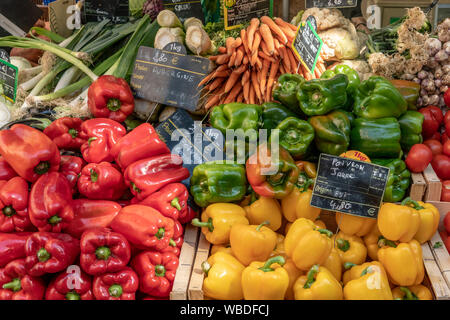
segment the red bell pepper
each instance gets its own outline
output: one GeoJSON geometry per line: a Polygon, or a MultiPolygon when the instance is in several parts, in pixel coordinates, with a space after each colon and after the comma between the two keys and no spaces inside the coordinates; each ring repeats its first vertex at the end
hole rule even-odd
{"type": "Polygon", "coordinates": [[[177,257],[170,253],[162,253],[154,251],[145,251],[135,257],[132,262],[132,266],[139,276],[140,281],[139,284],[139,288],[140,292],[159,297],[168,297],[172,289],[175,276],[179,261],[177,257]]]}
{"type": "Polygon", "coordinates": [[[153,193],[165,186],[171,183],[180,182],[189,177],[190,174],[187,168],[183,167],[183,159],[177,155],[167,154],[169,155],[160,155],[138,161],[128,166],[124,173],[124,177],[126,185],[129,186],[131,191],[139,200],[143,200],[153,193]]]}
{"type": "Polygon", "coordinates": [[[47,288],[45,295],[45,300],[94,300],[94,296],[92,290],[92,280],[90,276],[83,272],[79,266],[71,266],[58,275],[52,280],[47,288]]]}
{"type": "Polygon", "coordinates": [[[184,231],[183,227],[179,221],[175,220],[174,221],[174,233],[173,237],[170,241],[168,247],[160,251],[163,253],[171,253],[179,257],[181,252],[181,248],[185,239],[183,239],[184,231]]]}
{"type": "Polygon", "coordinates": [[[440,140],[442,144],[443,144],[450,139],[449,138],[449,137],[445,131],[441,136],[441,140],[440,140]]]}
{"type": "Polygon", "coordinates": [[[96,119],[91,119],[84,122],[81,127],[82,135],[88,137],[88,141],[81,146],[81,152],[84,159],[89,163],[111,162],[115,159],[111,154],[111,149],[126,133],[126,129],[119,123],[113,120],[104,118],[100,118],[96,119]]]}
{"type": "Polygon", "coordinates": [[[64,231],[74,237],[79,239],[84,231],[93,228],[105,228],[109,227],[112,221],[118,214],[122,208],[118,203],[110,201],[100,200],[77,199],[72,202],[72,206],[74,213],[74,218],[64,231]]]}
{"type": "Polygon", "coordinates": [[[74,214],[71,204],[72,198],[72,190],[68,181],[60,172],[52,172],[41,177],[32,187],[29,199],[29,213],[31,221],[40,231],[59,232],[66,227],[73,220],[74,214]]]}
{"type": "Polygon", "coordinates": [[[133,113],[134,109],[134,99],[133,94],[128,84],[124,79],[115,77],[111,75],[105,75],[100,77],[90,85],[88,92],[88,106],[92,114],[97,118],[108,118],[120,122],[124,122],[129,115],[133,113]]]}
{"type": "Polygon", "coordinates": [[[185,216],[180,218],[178,221],[182,224],[186,224],[191,222],[192,220],[198,216],[198,214],[192,207],[188,205],[187,212],[185,216]]]}
{"type": "Polygon", "coordinates": [[[28,275],[25,263],[25,259],[17,259],[7,264],[4,268],[0,270],[0,300],[40,300],[43,298],[45,290],[45,285],[43,280],[39,278],[28,275]]]}
{"type": "Polygon", "coordinates": [[[61,155],[61,160],[59,172],[63,174],[67,179],[72,189],[73,193],[75,193],[79,176],[81,173],[82,169],[86,164],[85,160],[77,156],[61,155]]]}
{"type": "Polygon", "coordinates": [[[4,158],[0,156],[0,180],[9,180],[17,176],[18,176],[16,172],[14,170],[7,162],[4,158]]]}
{"type": "Polygon", "coordinates": [[[0,153],[17,174],[29,182],[34,182],[42,175],[48,172],[58,171],[60,162],[60,154],[56,144],[40,131],[25,125],[17,124],[12,126],[10,130],[4,130],[0,131],[0,153]]]}
{"type": "Polygon", "coordinates": [[[6,265],[10,262],[14,260],[26,257],[25,250],[25,245],[28,238],[32,233],[28,232],[23,232],[21,233],[0,233],[0,267],[4,267],[6,265]]]}
{"type": "Polygon", "coordinates": [[[111,228],[116,232],[123,234],[131,244],[141,249],[160,250],[167,248],[170,240],[173,236],[174,232],[174,220],[165,217],[156,210],[147,206],[139,205],[131,205],[121,209],[120,213],[115,217],[111,224],[111,228]]]}
{"type": "Polygon", "coordinates": [[[429,106],[419,109],[419,112],[424,115],[424,120],[422,128],[422,133],[424,140],[431,138],[438,130],[444,119],[441,109],[435,106],[429,106]]]}
{"type": "Polygon", "coordinates": [[[101,275],[95,277],[93,283],[93,291],[94,295],[97,300],[135,300],[135,294],[139,287],[139,279],[137,274],[131,268],[127,267],[122,270],[118,272],[114,273],[108,273],[101,275]]]}
{"type": "Polygon", "coordinates": [[[76,239],[67,234],[44,232],[37,232],[30,235],[25,244],[26,264],[29,274],[33,276],[41,276],[47,273],[56,273],[64,270],[75,261],[79,253],[79,240],[76,239]]]}
{"type": "Polygon", "coordinates": [[[29,230],[32,226],[28,212],[28,184],[26,180],[20,177],[15,177],[3,184],[0,189],[0,208],[1,212],[0,217],[0,232],[20,232],[29,230]]]}
{"type": "Polygon", "coordinates": [[[80,257],[80,263],[83,270],[90,275],[99,275],[105,273],[121,271],[128,263],[130,261],[131,253],[130,245],[124,236],[109,229],[105,228],[96,228],[85,231],[82,236],[80,243],[81,250],[80,257]]]}
{"type": "Polygon", "coordinates": [[[87,137],[83,135],[81,131],[81,127],[83,120],[79,118],[62,117],[52,122],[49,126],[45,128],[43,132],[61,149],[72,150],[79,150],[82,144],[83,144],[87,141],[87,137]]]}
{"type": "Polygon", "coordinates": [[[78,191],[87,198],[97,200],[117,200],[122,196],[126,188],[121,172],[114,167],[111,163],[106,162],[102,162],[98,164],[94,163],[89,164],[82,169],[81,175],[78,180],[78,191]]]}
{"type": "Polygon", "coordinates": [[[162,154],[168,154],[170,151],[164,142],[162,142],[154,127],[148,123],[144,123],[133,130],[125,136],[120,139],[116,145],[112,147],[111,152],[115,159],[117,164],[124,170],[131,164],[139,160],[140,160],[162,154]]]}
{"type": "Polygon", "coordinates": [[[152,194],[138,204],[149,206],[157,210],[165,216],[176,220],[187,215],[187,202],[189,195],[187,188],[181,183],[174,183],[167,185],[157,192],[152,194]]]}

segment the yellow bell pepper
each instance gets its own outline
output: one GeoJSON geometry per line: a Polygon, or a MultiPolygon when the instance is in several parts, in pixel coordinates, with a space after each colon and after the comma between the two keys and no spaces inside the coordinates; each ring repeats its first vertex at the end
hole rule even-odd
{"type": "Polygon", "coordinates": [[[381,247],[378,252],[379,261],[381,262],[385,269],[391,282],[396,285],[401,286],[410,286],[422,283],[424,276],[424,268],[422,254],[422,249],[420,243],[414,239],[407,243],[396,244],[392,241],[381,239],[379,243],[381,247]]]}
{"type": "Polygon", "coordinates": [[[252,225],[258,225],[265,221],[269,221],[271,223],[267,226],[274,231],[277,231],[281,226],[282,222],[282,218],[281,207],[279,203],[276,199],[264,197],[260,197],[260,198],[244,208],[247,214],[247,218],[252,225]]]}
{"type": "Polygon", "coordinates": [[[440,219],[440,214],[438,210],[435,206],[431,204],[418,201],[417,203],[420,207],[415,207],[418,211],[420,218],[420,225],[418,230],[414,237],[418,241],[422,244],[431,239],[436,232],[437,231],[440,219]]]}
{"type": "Polygon", "coordinates": [[[341,231],[348,235],[355,235],[361,237],[369,233],[373,227],[376,223],[376,219],[360,217],[342,213],[336,212],[336,217],[335,215],[336,222],[338,226],[341,231]]]}
{"type": "Polygon", "coordinates": [[[203,282],[203,291],[205,295],[211,298],[221,300],[239,300],[243,299],[243,292],[241,283],[242,273],[245,268],[235,257],[223,252],[217,252],[209,257],[202,265],[202,268],[206,275],[203,282]]]}
{"type": "Polygon", "coordinates": [[[283,267],[287,272],[289,277],[289,285],[285,295],[285,299],[288,300],[295,300],[295,297],[293,288],[296,281],[302,274],[303,276],[303,272],[297,268],[292,260],[293,259],[288,258],[287,260],[286,258],[286,262],[283,267]]]}
{"type": "Polygon", "coordinates": [[[433,297],[431,291],[426,287],[422,285],[414,285],[416,286],[404,287],[397,287],[392,290],[392,293],[395,300],[433,300],[433,297]]]}
{"type": "Polygon", "coordinates": [[[241,224],[248,225],[249,222],[245,215],[246,215],[245,210],[241,207],[235,204],[225,203],[216,203],[208,206],[203,212],[201,216],[201,222],[196,218],[192,220],[192,225],[202,228],[202,232],[210,243],[215,245],[228,244],[229,242],[231,227],[236,224],[241,224]]]}
{"type": "Polygon", "coordinates": [[[264,225],[268,224],[267,221],[259,225],[250,225],[236,224],[231,228],[230,237],[230,243],[233,254],[240,262],[247,266],[254,261],[263,261],[267,260],[277,244],[277,234],[273,231],[264,225]]]}
{"type": "Polygon", "coordinates": [[[404,199],[401,205],[399,205],[392,203],[384,203],[379,210],[377,222],[380,233],[387,239],[393,241],[408,242],[413,239],[419,228],[420,224],[420,216],[417,210],[412,208],[407,204],[416,202],[412,200],[409,198],[404,199]]]}
{"type": "Polygon", "coordinates": [[[308,272],[307,276],[300,276],[294,285],[295,300],[342,300],[343,296],[342,287],[338,280],[336,280],[332,273],[326,267],[320,267],[316,263],[308,272]]]}
{"type": "Polygon", "coordinates": [[[379,238],[382,234],[379,232],[377,224],[375,224],[370,233],[364,236],[363,240],[367,249],[368,256],[373,260],[378,261],[378,252],[379,248],[378,244],[379,238]]]}
{"type": "Polygon", "coordinates": [[[354,280],[359,278],[361,274],[366,268],[370,266],[374,266],[376,270],[378,268],[379,268],[383,271],[387,278],[387,275],[383,266],[379,261],[370,261],[372,262],[367,262],[360,265],[356,265],[352,263],[347,263],[344,265],[344,269],[346,270],[343,275],[342,280],[343,284],[346,285],[349,281],[354,280]]]}
{"type": "Polygon", "coordinates": [[[320,229],[327,229],[327,227],[325,223],[321,220],[320,219],[316,219],[314,222],[320,229]]]}
{"type": "Polygon", "coordinates": [[[231,247],[228,243],[227,245],[213,245],[211,248],[210,255],[212,255],[218,252],[223,252],[232,255],[232,252],[231,247]]]}
{"type": "Polygon", "coordinates": [[[313,207],[310,204],[311,199],[312,195],[312,190],[309,189],[303,190],[294,186],[294,190],[287,196],[281,200],[282,211],[284,216],[288,221],[293,222],[299,218],[306,218],[314,222],[321,213],[321,209],[313,207]]]}
{"type": "Polygon", "coordinates": [[[284,234],[286,235],[291,227],[293,223],[292,222],[288,222],[287,224],[286,222],[285,230],[284,234]]]}
{"type": "Polygon", "coordinates": [[[289,276],[287,271],[282,267],[285,263],[285,259],[280,256],[270,258],[267,262],[256,261],[251,263],[250,266],[246,267],[242,273],[242,286],[244,298],[246,300],[283,300],[289,285],[289,276]]]}
{"type": "Polygon", "coordinates": [[[343,291],[345,300],[392,300],[393,298],[386,273],[382,265],[378,261],[367,263],[365,263],[359,266],[354,266],[344,274],[345,284],[343,291]]]}
{"type": "Polygon", "coordinates": [[[310,220],[303,218],[299,218],[294,222],[285,238],[285,250],[288,257],[292,258],[296,266],[301,270],[306,271],[316,264],[323,264],[326,260],[331,252],[333,245],[331,239],[332,235],[331,231],[324,229],[318,229],[316,225],[310,220]]]}
{"type": "Polygon", "coordinates": [[[296,165],[299,170],[299,172],[305,172],[308,178],[309,177],[311,179],[315,179],[317,175],[317,171],[316,164],[311,162],[305,161],[296,161],[296,165]]]}
{"type": "Polygon", "coordinates": [[[336,279],[336,280],[341,281],[342,275],[342,265],[341,258],[336,248],[333,248],[330,254],[327,259],[323,265],[326,268],[331,272],[336,279]]]}
{"type": "Polygon", "coordinates": [[[270,255],[270,257],[279,256],[287,257],[286,254],[284,247],[284,241],[285,237],[281,234],[278,233],[276,234],[277,238],[276,246],[275,248],[270,255]]]}
{"type": "Polygon", "coordinates": [[[347,262],[353,263],[359,265],[366,261],[367,254],[367,250],[364,243],[360,237],[354,235],[350,236],[345,234],[341,231],[333,237],[334,243],[335,241],[335,246],[340,256],[342,265],[343,265],[347,262]]]}

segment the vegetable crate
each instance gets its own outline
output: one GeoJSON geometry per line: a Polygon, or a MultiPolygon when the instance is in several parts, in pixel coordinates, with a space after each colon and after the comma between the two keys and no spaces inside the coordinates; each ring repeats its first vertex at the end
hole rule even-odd
{"type": "Polygon", "coordinates": [[[179,264],[174,281],[173,287],[170,296],[170,300],[188,300],[188,288],[197,247],[199,238],[199,229],[189,224],[185,227],[184,242],[182,246],[180,255],[179,260],[179,264]]]}
{"type": "Polygon", "coordinates": [[[412,173],[412,184],[410,188],[410,196],[413,200],[420,201],[440,201],[441,197],[442,184],[440,180],[434,171],[430,164],[424,171],[423,173],[412,173]]]}

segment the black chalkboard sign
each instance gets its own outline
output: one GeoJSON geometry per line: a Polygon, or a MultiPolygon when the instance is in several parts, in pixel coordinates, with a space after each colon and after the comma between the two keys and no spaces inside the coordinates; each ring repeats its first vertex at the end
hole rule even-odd
{"type": "Polygon", "coordinates": [[[232,0],[230,1],[224,1],[224,21],[226,30],[231,30],[240,26],[245,23],[249,22],[253,18],[259,18],[263,16],[273,16],[273,0],[232,0]]]}
{"type": "Polygon", "coordinates": [[[357,5],[357,1],[359,0],[305,0],[305,4],[306,8],[311,8],[315,7],[320,8],[347,8],[356,7],[357,5]]]}
{"type": "Polygon", "coordinates": [[[310,205],[327,210],[335,211],[362,217],[376,218],[381,205],[389,173],[389,168],[384,167],[366,162],[324,154],[320,154],[318,170],[310,205]]]}
{"type": "Polygon", "coordinates": [[[0,94],[2,95],[10,101],[14,103],[16,99],[17,88],[18,82],[18,68],[10,63],[6,61],[0,59],[0,94]]]}
{"type": "Polygon", "coordinates": [[[10,58],[9,54],[6,50],[2,49],[0,49],[0,59],[7,62],[10,62],[10,58]]]}
{"type": "Polygon", "coordinates": [[[202,0],[163,0],[164,8],[174,11],[174,12],[183,23],[187,18],[194,17],[200,19],[204,24],[205,22],[201,1],[202,0]]]}
{"type": "Polygon", "coordinates": [[[84,9],[84,16],[86,22],[99,22],[105,19],[109,19],[115,23],[126,23],[129,19],[129,0],[85,0],[84,9]]]}
{"type": "MultiPolygon", "coordinates": [[[[168,119],[158,125],[156,129],[162,141],[166,143],[172,154],[176,154],[183,158],[183,165],[188,169],[191,174],[197,165],[206,162],[218,160],[223,160],[223,151],[224,141],[223,134],[217,129],[210,127],[202,127],[202,121],[195,122],[186,110],[179,109],[168,119]]],[[[189,178],[183,183],[189,186],[189,178]]]]}
{"type": "Polygon", "coordinates": [[[188,55],[147,47],[140,47],[136,58],[134,71],[131,80],[131,86],[134,90],[138,98],[193,111],[197,109],[198,101],[200,97],[199,83],[209,72],[210,60],[202,57],[188,55]]]}
{"type": "Polygon", "coordinates": [[[292,49],[302,62],[307,69],[314,75],[314,69],[318,60],[323,43],[316,31],[317,25],[314,16],[309,16],[304,24],[300,25],[297,31],[296,36],[294,40],[292,45],[292,49]]]}

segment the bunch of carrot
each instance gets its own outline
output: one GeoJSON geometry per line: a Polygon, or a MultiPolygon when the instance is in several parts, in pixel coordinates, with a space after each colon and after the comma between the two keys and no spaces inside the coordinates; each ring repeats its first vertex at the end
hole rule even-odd
{"type": "Polygon", "coordinates": [[[291,48],[296,34],[297,27],[286,22],[280,18],[273,19],[267,16],[252,19],[247,29],[242,29],[239,38],[230,37],[226,39],[225,47],[220,47],[217,55],[209,57],[218,67],[200,82],[199,86],[205,85],[208,95],[205,106],[206,110],[216,105],[234,102],[242,102],[252,104],[261,104],[272,100],[272,90],[280,74],[290,73],[303,75],[306,80],[317,78],[326,70],[324,61],[320,58],[312,75],[304,66],[303,66],[291,48]]]}

